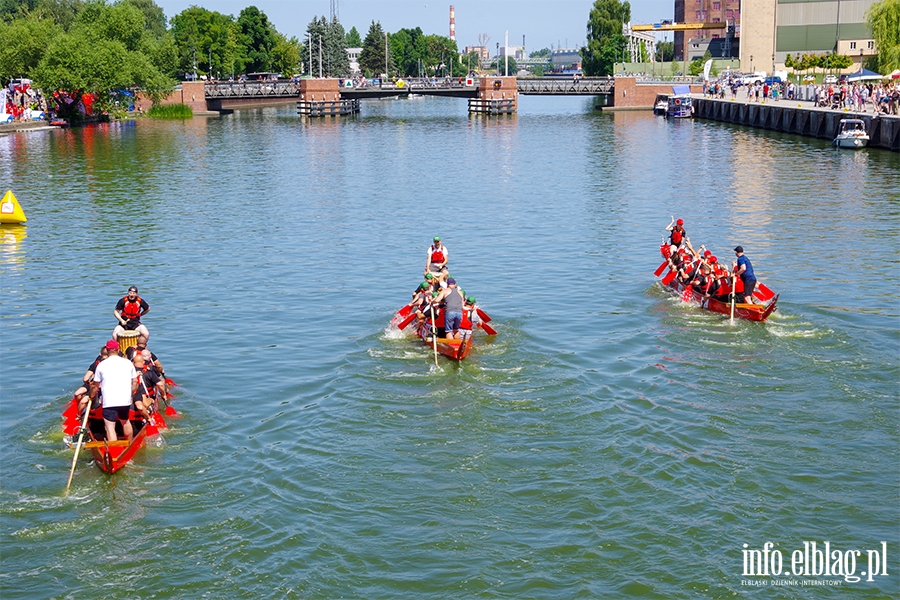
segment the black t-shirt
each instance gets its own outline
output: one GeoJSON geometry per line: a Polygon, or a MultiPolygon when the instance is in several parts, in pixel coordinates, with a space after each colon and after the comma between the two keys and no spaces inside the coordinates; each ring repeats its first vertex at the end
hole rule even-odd
{"type": "MultiPolygon", "coordinates": [[[[116,305],[115,310],[119,312],[122,318],[127,318],[121,313],[124,311],[126,299],[125,297],[120,298],[116,305]]],[[[149,309],[149,305],[143,299],[138,296],[140,308],[141,313],[145,312],[149,309]]],[[[140,315],[134,319],[130,319],[129,322],[140,322],[140,315]]]]}

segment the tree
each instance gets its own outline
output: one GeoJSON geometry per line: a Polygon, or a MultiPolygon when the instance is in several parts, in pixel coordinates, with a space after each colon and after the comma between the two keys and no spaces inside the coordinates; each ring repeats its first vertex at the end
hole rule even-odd
{"type": "Polygon", "coordinates": [[[179,69],[185,72],[193,72],[195,61],[201,71],[212,72],[214,65],[221,73],[243,73],[248,60],[245,50],[245,39],[240,28],[232,16],[193,6],[172,17],[171,23],[179,69]]]}
{"type": "Polygon", "coordinates": [[[587,26],[587,45],[581,49],[584,71],[586,75],[609,75],[613,73],[615,62],[625,58],[626,39],[622,33],[623,24],[631,20],[630,3],[626,0],[622,2],[618,0],[595,0],[593,7],[589,14],[589,18],[587,26]]]}
{"type": "Polygon", "coordinates": [[[543,48],[537,51],[533,51],[529,54],[529,58],[548,58],[548,59],[552,57],[552,51],[548,48],[543,48]]]}
{"type": "Polygon", "coordinates": [[[271,64],[273,71],[281,73],[286,77],[290,77],[299,72],[301,52],[301,45],[295,36],[288,39],[285,35],[276,32],[276,43],[271,52],[272,60],[271,64]]]}
{"type": "Polygon", "coordinates": [[[32,78],[33,73],[51,42],[62,33],[62,29],[51,20],[38,18],[35,14],[30,14],[26,17],[17,19],[7,23],[0,22],[0,40],[15,40],[15,43],[0,43],[0,82],[6,83],[10,78],[19,77],[32,78]]]}
{"type": "Polygon", "coordinates": [[[878,67],[880,72],[887,74],[900,68],[900,0],[881,0],[870,7],[866,14],[867,23],[872,33],[878,53],[878,67]]]}
{"type": "Polygon", "coordinates": [[[508,67],[508,72],[510,76],[514,76],[517,72],[518,68],[515,58],[511,56],[507,57],[500,56],[497,61],[493,62],[491,67],[497,71],[498,75],[503,76],[507,71],[507,65],[508,67]],[[508,65],[506,64],[508,59],[508,65]]]}
{"type": "Polygon", "coordinates": [[[359,57],[359,61],[360,67],[363,72],[371,74],[383,72],[386,63],[385,50],[385,34],[379,22],[372,21],[369,30],[363,43],[362,50],[359,57]]]}
{"type": "Polygon", "coordinates": [[[345,42],[347,48],[358,48],[362,47],[362,38],[357,30],[354,25],[346,35],[345,42]]]}
{"type": "Polygon", "coordinates": [[[265,72],[269,71],[271,59],[271,53],[276,43],[275,30],[270,24],[266,15],[255,6],[250,6],[242,10],[237,20],[243,39],[245,54],[247,60],[246,69],[252,72],[265,72]]]}
{"type": "Polygon", "coordinates": [[[323,50],[327,77],[333,77],[348,76],[350,73],[350,66],[349,57],[345,40],[345,33],[343,27],[335,16],[331,22],[327,24],[323,50]]]}
{"type": "Polygon", "coordinates": [[[670,62],[674,60],[674,42],[665,41],[657,43],[656,58],[657,62],[670,62]]]}

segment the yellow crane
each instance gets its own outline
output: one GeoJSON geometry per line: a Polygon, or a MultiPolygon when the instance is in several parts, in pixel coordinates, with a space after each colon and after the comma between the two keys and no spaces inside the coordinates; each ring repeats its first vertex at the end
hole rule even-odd
{"type": "Polygon", "coordinates": [[[704,23],[700,22],[694,23],[683,23],[663,22],[663,23],[631,25],[631,31],[682,31],[691,30],[714,29],[724,29],[728,26],[725,22],[713,23],[704,23]]]}

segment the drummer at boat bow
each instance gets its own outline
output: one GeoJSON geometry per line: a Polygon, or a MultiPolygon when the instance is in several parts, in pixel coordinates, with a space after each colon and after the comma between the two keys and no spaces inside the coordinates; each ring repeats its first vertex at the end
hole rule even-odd
{"type": "Polygon", "coordinates": [[[135,286],[131,286],[128,290],[127,295],[119,300],[114,310],[114,314],[119,323],[114,330],[113,335],[113,339],[118,339],[119,335],[125,330],[137,330],[140,336],[139,341],[139,345],[146,345],[149,338],[149,332],[145,325],[141,324],[141,317],[147,314],[150,309],[149,305],[138,294],[138,290],[135,286]]]}
{"type": "Polygon", "coordinates": [[[733,265],[733,269],[734,275],[738,276],[743,283],[743,289],[741,303],[754,303],[753,296],[757,283],[751,262],[743,253],[744,252],[742,246],[738,246],[733,249],[737,258],[733,265]]]}
{"type": "Polygon", "coordinates": [[[133,394],[137,390],[139,383],[134,365],[120,354],[118,342],[111,340],[106,345],[110,355],[97,366],[91,386],[90,396],[92,400],[97,397],[98,390],[102,393],[102,410],[107,441],[114,441],[118,439],[116,432],[116,422],[121,423],[125,435],[130,443],[133,436],[133,430],[129,417],[133,394]]]}
{"type": "Polygon", "coordinates": [[[684,223],[683,219],[677,219],[677,222],[672,215],[672,220],[665,230],[670,232],[669,241],[671,247],[671,251],[674,252],[683,247],[686,243],[693,253],[693,251],[686,233],[683,227],[684,223]]]}
{"type": "Polygon", "coordinates": [[[446,274],[449,255],[446,246],[443,245],[440,237],[436,236],[433,240],[433,244],[428,249],[427,259],[425,273],[431,273],[439,277],[442,274],[446,274]]]}

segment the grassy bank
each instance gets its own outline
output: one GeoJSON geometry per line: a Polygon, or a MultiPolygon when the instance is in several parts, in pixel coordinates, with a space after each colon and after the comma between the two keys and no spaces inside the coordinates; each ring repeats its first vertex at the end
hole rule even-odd
{"type": "Polygon", "coordinates": [[[150,117],[164,119],[185,119],[193,117],[193,112],[191,108],[184,104],[168,104],[164,105],[153,105],[146,114],[150,117]]]}

